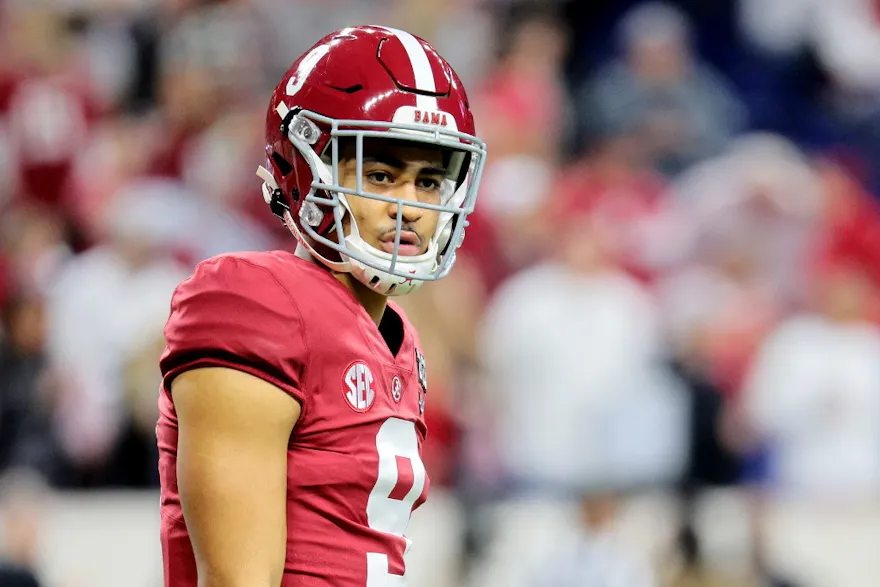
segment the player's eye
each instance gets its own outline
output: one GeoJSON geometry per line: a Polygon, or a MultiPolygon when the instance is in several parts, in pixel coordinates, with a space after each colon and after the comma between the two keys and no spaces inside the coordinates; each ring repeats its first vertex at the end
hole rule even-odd
{"type": "Polygon", "coordinates": [[[392,183],[393,179],[390,173],[379,170],[371,171],[366,174],[367,179],[372,183],[378,185],[388,185],[392,183]]]}
{"type": "Polygon", "coordinates": [[[418,189],[425,191],[431,191],[429,192],[439,191],[441,184],[439,180],[432,178],[426,177],[424,178],[419,178],[416,183],[418,189]]]}

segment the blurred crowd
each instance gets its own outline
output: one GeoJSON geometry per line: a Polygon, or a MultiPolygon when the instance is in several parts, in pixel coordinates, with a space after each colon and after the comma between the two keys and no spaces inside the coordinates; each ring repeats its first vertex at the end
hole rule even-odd
{"type": "Polygon", "coordinates": [[[294,240],[265,208],[254,173],[263,153],[263,123],[269,90],[292,61],[322,34],[345,25],[376,22],[404,28],[433,42],[457,70],[471,93],[480,136],[489,144],[489,163],[459,263],[451,276],[402,301],[422,335],[431,383],[425,460],[437,490],[467,512],[461,533],[462,568],[478,577],[493,524],[481,520],[488,504],[546,499],[578,503],[572,536],[505,586],[787,585],[759,560],[741,584],[705,575],[688,505],[708,485],[824,502],[869,500],[880,495],[880,199],[880,4],[869,0],[698,0],[531,3],[493,0],[0,0],[0,473],[35,472],[49,486],[65,489],[156,487],[157,360],[172,290],[199,260],[227,251],[293,248],[294,240]],[[608,530],[623,497],[660,488],[679,496],[683,511],[673,531],[675,571],[659,570],[618,549],[608,530]]]}

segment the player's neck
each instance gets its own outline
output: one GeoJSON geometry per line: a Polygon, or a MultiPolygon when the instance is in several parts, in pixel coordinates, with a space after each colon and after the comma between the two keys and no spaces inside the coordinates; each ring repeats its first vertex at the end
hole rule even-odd
{"type": "Polygon", "coordinates": [[[373,321],[378,325],[381,321],[387,306],[387,297],[376,292],[370,289],[348,273],[333,273],[333,276],[348,289],[351,291],[355,298],[359,301],[373,321]]]}

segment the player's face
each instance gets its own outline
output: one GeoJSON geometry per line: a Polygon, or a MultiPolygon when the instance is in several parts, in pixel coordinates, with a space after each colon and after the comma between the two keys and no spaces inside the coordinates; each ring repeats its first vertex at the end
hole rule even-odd
{"type": "MultiPolygon", "coordinates": [[[[362,184],[364,192],[398,198],[404,201],[440,204],[442,183],[446,174],[442,151],[436,147],[389,140],[374,139],[364,141],[362,184]]],[[[393,253],[396,230],[396,218],[399,204],[348,195],[348,200],[361,237],[368,244],[387,253],[393,253]]],[[[425,253],[434,234],[439,218],[439,211],[403,205],[399,254],[409,256],[425,253]]],[[[351,149],[345,149],[339,166],[340,184],[344,187],[352,189],[356,188],[356,160],[351,149]]],[[[347,235],[350,230],[350,218],[346,217],[344,228],[347,235]]]]}

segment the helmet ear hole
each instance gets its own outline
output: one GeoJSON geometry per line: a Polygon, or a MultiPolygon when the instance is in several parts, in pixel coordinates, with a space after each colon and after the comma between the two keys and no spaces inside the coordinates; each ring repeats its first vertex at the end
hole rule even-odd
{"type": "Polygon", "coordinates": [[[276,165],[283,178],[289,174],[293,171],[293,166],[277,152],[273,152],[271,156],[273,161],[276,165]]]}

